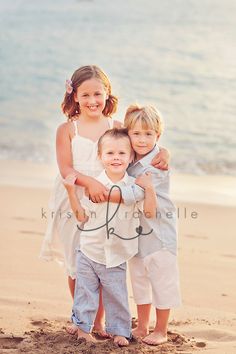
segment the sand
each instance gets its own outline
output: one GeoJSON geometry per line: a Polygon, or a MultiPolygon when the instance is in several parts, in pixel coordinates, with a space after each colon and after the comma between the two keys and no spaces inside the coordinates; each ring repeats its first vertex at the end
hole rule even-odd
{"type": "MultiPolygon", "coordinates": [[[[236,352],[236,286],[235,281],[236,259],[236,217],[235,178],[222,176],[213,177],[205,176],[173,176],[173,194],[179,213],[179,259],[183,304],[181,308],[172,311],[169,328],[168,343],[158,347],[151,347],[136,341],[132,342],[128,349],[117,348],[111,341],[101,341],[95,345],[79,341],[65,332],[65,327],[69,321],[72,303],[64,270],[57,263],[40,261],[38,256],[47,220],[42,215],[41,211],[47,209],[54,168],[49,169],[45,166],[36,166],[29,163],[1,162],[0,192],[1,197],[0,222],[1,227],[0,250],[0,353],[139,353],[198,353],[232,354],[236,352]]],[[[130,303],[132,315],[136,316],[135,307],[130,290],[130,303]]]]}

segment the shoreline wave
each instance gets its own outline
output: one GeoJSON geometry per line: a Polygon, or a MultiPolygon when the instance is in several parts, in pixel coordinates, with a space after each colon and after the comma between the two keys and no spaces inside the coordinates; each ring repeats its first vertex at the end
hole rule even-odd
{"type": "MultiPolygon", "coordinates": [[[[198,203],[231,206],[236,206],[236,176],[218,175],[198,175],[179,173],[172,171],[171,192],[172,197],[175,202],[198,203]]],[[[47,164],[16,160],[14,161],[0,160],[1,175],[0,176],[0,186],[4,186],[30,188],[52,189],[54,184],[55,179],[58,174],[57,164],[47,164]]]]}

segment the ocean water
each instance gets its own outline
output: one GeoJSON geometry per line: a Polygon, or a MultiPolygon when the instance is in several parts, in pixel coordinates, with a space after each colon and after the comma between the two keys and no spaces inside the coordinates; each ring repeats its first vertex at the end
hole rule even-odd
{"type": "Polygon", "coordinates": [[[235,24],[236,0],[164,0],[123,0],[116,2],[105,0],[40,0],[16,0],[12,2],[0,0],[0,127],[0,159],[9,159],[51,163],[55,160],[55,133],[57,126],[66,119],[59,110],[64,93],[64,83],[79,66],[89,64],[96,64],[102,67],[111,79],[113,91],[119,98],[119,109],[114,118],[122,120],[127,105],[134,102],[142,104],[150,103],[156,105],[162,113],[165,124],[165,130],[159,144],[165,146],[172,152],[172,165],[177,172],[199,174],[236,174],[236,28],[235,24]]]}

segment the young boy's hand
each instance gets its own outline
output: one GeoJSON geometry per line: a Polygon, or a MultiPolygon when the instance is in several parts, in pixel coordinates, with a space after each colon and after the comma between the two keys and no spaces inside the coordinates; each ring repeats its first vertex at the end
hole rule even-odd
{"type": "Polygon", "coordinates": [[[141,175],[136,178],[135,183],[145,190],[146,189],[152,187],[150,188],[154,187],[152,185],[152,176],[151,172],[146,172],[146,173],[141,175]]]}

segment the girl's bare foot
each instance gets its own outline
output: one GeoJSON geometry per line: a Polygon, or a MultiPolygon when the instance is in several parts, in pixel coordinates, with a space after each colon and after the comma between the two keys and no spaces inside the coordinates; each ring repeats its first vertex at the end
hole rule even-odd
{"type": "MultiPolygon", "coordinates": [[[[111,338],[111,335],[107,333],[104,329],[102,325],[100,326],[94,326],[93,329],[93,333],[98,335],[99,336],[103,338],[111,338]]],[[[75,335],[77,333],[78,329],[78,327],[73,323],[69,325],[66,328],[67,333],[72,334],[70,335],[75,335]]]]}
{"type": "Polygon", "coordinates": [[[67,334],[68,333],[72,335],[75,335],[77,333],[78,329],[78,327],[73,323],[69,325],[66,327],[67,334]]]}
{"type": "Polygon", "coordinates": [[[110,335],[105,331],[103,323],[103,316],[100,317],[95,319],[93,330],[94,333],[103,338],[111,338],[111,335],[110,335]]]}
{"type": "Polygon", "coordinates": [[[141,338],[147,336],[149,333],[148,329],[142,329],[138,327],[137,327],[132,330],[132,334],[134,337],[135,338],[141,338]]]}
{"type": "Polygon", "coordinates": [[[145,339],[142,339],[143,342],[150,345],[158,345],[163,344],[167,342],[167,335],[163,335],[162,333],[158,332],[154,332],[152,333],[144,338],[145,339]]]}
{"type": "Polygon", "coordinates": [[[94,326],[93,331],[93,333],[103,338],[111,338],[111,335],[106,332],[103,327],[99,328],[98,328],[94,326]]]}
{"type": "Polygon", "coordinates": [[[87,333],[83,331],[79,328],[77,328],[77,332],[78,336],[77,339],[81,338],[85,338],[87,340],[85,341],[92,342],[97,342],[97,340],[89,333],[87,333]]]}
{"type": "Polygon", "coordinates": [[[129,342],[125,337],[121,336],[114,336],[114,343],[119,345],[120,346],[128,346],[129,344],[129,342]]]}

